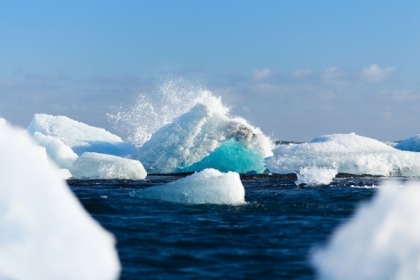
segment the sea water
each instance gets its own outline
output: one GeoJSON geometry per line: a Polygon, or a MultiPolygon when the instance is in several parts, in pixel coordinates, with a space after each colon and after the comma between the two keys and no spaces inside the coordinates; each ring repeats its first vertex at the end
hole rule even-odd
{"type": "Polygon", "coordinates": [[[329,185],[305,186],[295,186],[295,175],[283,176],[274,175],[264,175],[242,176],[242,182],[246,191],[246,204],[236,206],[207,204],[197,205],[173,203],[142,198],[130,195],[130,193],[177,180],[180,176],[150,176],[144,181],[104,180],[68,181],[71,188],[88,212],[105,228],[116,236],[117,248],[122,266],[121,279],[195,279],[199,278],[250,279],[264,278],[275,279],[313,279],[316,273],[310,262],[310,256],[313,250],[325,244],[336,227],[351,217],[360,203],[371,199],[382,179],[378,177],[363,177],[335,178],[329,185]]]}

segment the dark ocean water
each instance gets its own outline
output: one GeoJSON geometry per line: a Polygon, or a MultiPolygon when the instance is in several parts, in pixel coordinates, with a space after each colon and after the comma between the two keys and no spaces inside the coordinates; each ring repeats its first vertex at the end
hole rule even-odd
{"type": "Polygon", "coordinates": [[[152,186],[168,182],[178,178],[167,176],[149,176],[146,181],[69,181],[70,186],[89,213],[117,238],[117,247],[122,267],[121,279],[210,279],[214,278],[235,279],[314,279],[315,273],[309,262],[309,256],[312,249],[325,243],[332,232],[337,226],[352,215],[359,203],[371,199],[376,190],[371,188],[355,187],[353,186],[378,185],[379,178],[365,177],[336,179],[330,186],[304,187],[297,187],[292,179],[270,176],[253,176],[243,177],[242,181],[246,191],[246,205],[238,206],[203,205],[188,205],[149,200],[129,196],[130,192],[152,186]]]}

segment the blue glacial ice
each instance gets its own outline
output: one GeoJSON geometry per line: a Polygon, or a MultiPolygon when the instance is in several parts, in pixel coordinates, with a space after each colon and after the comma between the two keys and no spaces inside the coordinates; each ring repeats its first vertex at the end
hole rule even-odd
{"type": "Polygon", "coordinates": [[[102,128],[93,127],[83,123],[76,121],[64,116],[54,116],[43,114],[35,114],[32,121],[27,130],[32,136],[36,132],[59,139],[66,145],[68,146],[79,156],[85,152],[93,152],[113,155],[118,156],[126,156],[135,153],[136,147],[129,143],[124,142],[120,137],[109,132],[102,128]]]}
{"type": "Polygon", "coordinates": [[[364,137],[354,134],[332,134],[318,137],[308,143],[284,145],[277,146],[273,151],[275,155],[266,159],[266,163],[270,172],[281,173],[287,173],[298,172],[301,168],[310,167],[333,169],[340,173],[381,175],[388,176],[396,175],[405,176],[420,176],[420,154],[418,153],[398,150],[382,142],[370,138],[364,137]]]}
{"type": "Polygon", "coordinates": [[[140,191],[133,193],[133,196],[149,199],[154,199],[178,203],[193,204],[220,204],[239,205],[245,203],[245,190],[243,186],[238,173],[233,172],[223,173],[214,169],[206,169],[204,170],[193,174],[184,178],[159,186],[150,187],[140,191]]]}
{"type": "Polygon", "coordinates": [[[408,138],[400,142],[396,145],[395,144],[395,148],[400,150],[407,151],[420,152],[420,134],[408,138]]]}
{"type": "Polygon", "coordinates": [[[228,116],[227,111],[222,105],[214,106],[198,103],[191,110],[175,119],[172,123],[168,124],[157,130],[143,146],[139,148],[136,158],[141,161],[149,173],[171,173],[191,171],[200,171],[206,168],[214,168],[224,171],[233,171],[243,173],[250,171],[261,173],[265,168],[263,159],[271,155],[272,141],[258,129],[253,127],[243,119],[237,117],[233,118],[228,116]]]}
{"type": "Polygon", "coordinates": [[[385,181],[379,188],[373,200],[360,206],[353,217],[335,231],[325,247],[317,249],[312,257],[312,262],[316,269],[319,279],[340,279],[344,280],[357,279],[363,280],[374,279],[420,279],[420,268],[419,264],[420,256],[420,226],[419,222],[420,204],[420,185],[417,181],[402,183],[394,181],[385,181]]]}
{"type": "Polygon", "coordinates": [[[117,279],[120,271],[120,266],[113,236],[104,230],[84,209],[68,187],[58,174],[45,155],[45,149],[37,146],[25,131],[19,131],[7,125],[0,126],[0,233],[0,279],[64,279],[117,279]]]}

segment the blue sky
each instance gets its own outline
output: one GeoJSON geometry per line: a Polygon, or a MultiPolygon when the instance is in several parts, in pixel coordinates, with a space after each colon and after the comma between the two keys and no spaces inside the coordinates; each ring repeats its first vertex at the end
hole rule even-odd
{"type": "Polygon", "coordinates": [[[64,115],[94,125],[111,129],[106,116],[115,106],[132,102],[139,93],[152,92],[153,81],[158,74],[169,73],[197,80],[232,107],[233,113],[244,117],[274,138],[306,141],[323,134],[352,132],[382,140],[398,140],[420,133],[418,122],[420,115],[419,69],[420,65],[420,1],[312,1],[308,0],[272,1],[72,1],[0,1],[0,114],[12,123],[27,127],[34,113],[44,113],[64,115]]]}

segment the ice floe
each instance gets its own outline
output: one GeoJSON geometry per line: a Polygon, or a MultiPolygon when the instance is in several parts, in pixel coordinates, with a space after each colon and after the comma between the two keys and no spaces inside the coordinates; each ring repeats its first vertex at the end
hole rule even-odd
{"type": "Polygon", "coordinates": [[[400,150],[407,151],[420,152],[420,134],[418,135],[416,135],[402,141],[395,145],[395,148],[400,150]]]}
{"type": "Polygon", "coordinates": [[[321,168],[315,167],[304,167],[300,169],[300,170],[297,174],[298,180],[294,183],[297,185],[304,184],[308,186],[325,185],[327,185],[331,183],[337,174],[338,173],[336,169],[321,168]]]}
{"type": "Polygon", "coordinates": [[[354,134],[332,134],[318,137],[308,143],[284,145],[279,145],[273,150],[274,156],[266,159],[267,168],[272,172],[279,173],[287,173],[298,172],[301,168],[312,167],[334,169],[341,173],[362,174],[381,175],[388,176],[392,175],[411,176],[420,176],[420,154],[412,152],[402,151],[393,148],[380,141],[354,134]]]}
{"type": "Polygon", "coordinates": [[[416,182],[409,182],[403,186],[398,182],[385,182],[371,202],[361,205],[357,211],[354,217],[336,230],[326,247],[317,250],[312,258],[312,262],[316,268],[319,279],[367,279],[420,279],[420,225],[419,221],[420,205],[420,183],[416,182]]]}
{"type": "Polygon", "coordinates": [[[245,203],[245,191],[238,173],[233,172],[223,173],[214,169],[207,169],[193,174],[184,178],[159,186],[150,187],[138,192],[134,193],[135,196],[143,198],[160,200],[179,203],[194,204],[222,204],[237,205],[245,203]]]}
{"type": "Polygon", "coordinates": [[[143,179],[148,175],[140,161],[110,155],[86,152],[84,153],[74,162],[72,172],[74,178],[81,179],[127,179],[136,180],[143,179]]]}
{"type": "Polygon", "coordinates": [[[129,143],[124,142],[120,137],[109,132],[102,128],[93,127],[83,123],[76,121],[64,116],[54,116],[43,114],[35,114],[31,123],[27,129],[30,134],[34,134],[38,132],[51,137],[57,138],[72,149],[79,156],[85,152],[93,152],[121,156],[126,156],[135,153],[136,147],[129,143]]]}
{"type": "Polygon", "coordinates": [[[0,126],[0,267],[0,279],[117,279],[120,271],[120,266],[113,236],[108,233],[92,218],[85,211],[77,199],[59,176],[56,168],[51,165],[46,159],[44,148],[38,147],[27,134],[12,128],[7,125],[0,126]]]}
{"type": "Polygon", "coordinates": [[[213,168],[223,171],[233,171],[243,173],[250,171],[261,173],[265,168],[263,158],[272,155],[272,142],[258,128],[254,128],[241,118],[231,118],[227,116],[226,110],[213,107],[203,104],[197,104],[188,112],[177,118],[171,123],[156,131],[152,136],[138,151],[136,158],[141,161],[149,173],[168,173],[192,171],[200,171],[206,168],[213,168]]]}

